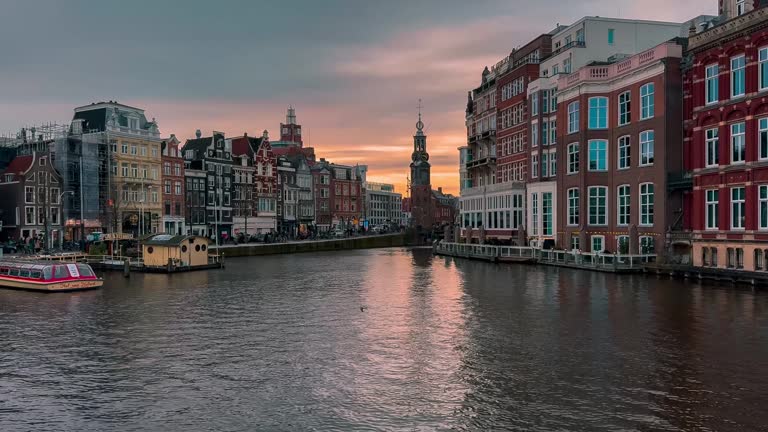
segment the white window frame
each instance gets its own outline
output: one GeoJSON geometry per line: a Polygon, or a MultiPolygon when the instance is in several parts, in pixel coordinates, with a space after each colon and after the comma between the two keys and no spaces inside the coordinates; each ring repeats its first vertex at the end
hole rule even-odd
{"type": "Polygon", "coordinates": [[[651,182],[647,182],[639,184],[639,226],[653,226],[655,222],[655,185],[651,182]],[[648,192],[649,185],[652,190],[648,192]]]}
{"type": "Polygon", "coordinates": [[[655,134],[654,130],[647,130],[640,133],[640,142],[639,146],[640,154],[639,162],[638,166],[642,167],[647,166],[651,166],[654,164],[655,148],[655,134]]]}
{"type": "Polygon", "coordinates": [[[577,133],[579,130],[579,101],[575,101],[568,104],[568,132],[569,134],[573,133],[577,133]]]}
{"type": "Polygon", "coordinates": [[[640,87],[640,120],[644,120],[652,118],[655,116],[655,85],[652,81],[640,87]]]}
{"type": "Polygon", "coordinates": [[[617,170],[622,170],[631,168],[631,139],[630,135],[626,135],[619,137],[617,145],[617,170]]]}
{"type": "Polygon", "coordinates": [[[735,98],[744,96],[746,92],[745,72],[746,64],[746,59],[744,54],[740,54],[742,55],[735,56],[730,59],[730,73],[731,83],[730,81],[731,98],[735,98]],[[742,88],[740,93],[738,94],[735,86],[737,73],[740,77],[740,81],[742,84],[742,88]],[[736,67],[735,63],[740,60],[743,60],[743,65],[736,67]]]}
{"type": "Polygon", "coordinates": [[[568,226],[578,226],[580,221],[580,189],[576,187],[577,188],[571,188],[567,190],[567,201],[568,205],[567,210],[567,222],[568,226]]]}
{"type": "Polygon", "coordinates": [[[604,172],[608,171],[609,167],[608,159],[609,155],[608,141],[603,139],[588,140],[588,171],[593,172],[604,172]],[[604,146],[605,154],[603,159],[604,161],[605,167],[602,169],[599,168],[599,163],[597,168],[593,169],[591,165],[592,159],[592,153],[591,148],[593,143],[597,144],[601,142],[604,146]]]}
{"type": "MultiPolygon", "coordinates": [[[[608,193],[608,188],[605,186],[590,186],[588,189],[588,207],[587,205],[588,213],[588,225],[593,226],[608,226],[608,202],[609,198],[608,193]],[[600,190],[604,191],[604,203],[600,206],[596,206],[595,209],[603,208],[602,214],[604,218],[604,221],[600,222],[598,218],[599,218],[599,212],[595,214],[595,223],[592,222],[592,217],[593,215],[591,202],[592,198],[592,190],[596,191],[600,190]]],[[[599,200],[601,196],[596,195],[595,199],[599,200]]]]}
{"type": "Polygon", "coordinates": [[[620,94],[617,98],[618,112],[618,118],[617,120],[618,126],[623,126],[631,123],[631,91],[625,91],[620,94]],[[626,114],[626,121],[622,121],[623,114],[626,114]],[[623,101],[622,97],[627,97],[623,101]],[[626,108],[626,112],[624,112],[623,108],[626,108]]]}
{"type": "Polygon", "coordinates": [[[745,122],[738,122],[730,125],[730,151],[730,164],[741,164],[745,163],[746,151],[745,122]],[[737,153],[737,148],[742,150],[738,153],[742,155],[742,158],[738,160],[734,157],[737,153]],[[740,127],[740,131],[736,132],[738,127],[740,127]]]}
{"type": "Polygon", "coordinates": [[[759,185],[758,190],[758,225],[760,230],[768,230],[768,185],[759,185]]]}
{"type": "Polygon", "coordinates": [[[598,96],[588,98],[588,130],[601,130],[608,129],[609,121],[608,122],[609,102],[608,97],[598,96]],[[593,113],[596,120],[594,128],[592,124],[593,113]],[[592,101],[596,103],[594,114],[593,112],[592,101]],[[602,111],[605,115],[603,118],[599,115],[602,111]],[[601,105],[600,102],[604,102],[604,109],[601,105]]]}
{"type": "Polygon", "coordinates": [[[579,143],[575,142],[568,145],[568,163],[567,172],[570,176],[570,174],[576,174],[579,172],[580,164],[579,143]],[[573,169],[575,165],[575,170],[573,169]]]}
{"type": "Polygon", "coordinates": [[[732,230],[745,230],[746,210],[746,189],[744,186],[730,187],[731,209],[730,215],[731,221],[730,225],[732,230]],[[740,192],[741,198],[736,198],[735,195],[739,190],[740,192]]]}
{"type": "Polygon", "coordinates": [[[593,253],[603,253],[605,250],[605,236],[603,235],[592,235],[590,238],[590,251],[593,253]],[[599,240],[600,242],[600,246],[599,250],[595,250],[595,240],[599,240]]]}
{"type": "Polygon", "coordinates": [[[709,105],[718,103],[719,99],[719,64],[716,63],[705,66],[705,103],[709,105]],[[710,82],[714,83],[714,89],[713,87],[714,95],[710,90],[710,82]]]}
{"type": "Polygon", "coordinates": [[[628,226],[631,221],[631,186],[628,184],[622,184],[617,187],[617,217],[616,222],[617,226],[628,226]]]}
{"type": "Polygon", "coordinates": [[[707,129],[704,131],[705,137],[705,167],[717,167],[719,164],[719,130],[718,126],[713,128],[707,129]],[[714,146],[714,149],[711,149],[710,146],[714,146]],[[714,161],[710,158],[711,156],[714,160],[714,161]],[[714,150],[712,153],[711,150],[714,150]]]}
{"type": "Polygon", "coordinates": [[[758,119],[758,159],[762,161],[768,160],[768,117],[764,117],[758,119]]]}
{"type": "Polygon", "coordinates": [[[538,178],[538,164],[539,160],[538,153],[533,153],[531,156],[531,177],[534,178],[538,178]]]}
{"type": "Polygon", "coordinates": [[[764,46],[759,48],[758,53],[758,90],[762,91],[768,89],[768,70],[768,46],[764,46]]]}
{"type": "Polygon", "coordinates": [[[532,123],[531,128],[531,147],[537,147],[539,139],[538,134],[538,123],[532,123]]]}
{"type": "Polygon", "coordinates": [[[719,189],[707,189],[705,192],[705,226],[707,230],[719,230],[719,189]],[[710,220],[710,212],[713,216],[715,220],[710,220]]]}

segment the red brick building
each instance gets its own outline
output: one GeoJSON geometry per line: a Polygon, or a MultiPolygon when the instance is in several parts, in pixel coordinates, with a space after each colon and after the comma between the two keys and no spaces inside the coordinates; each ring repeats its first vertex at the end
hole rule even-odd
{"type": "Polygon", "coordinates": [[[583,67],[571,74],[561,76],[558,81],[557,136],[557,153],[561,156],[558,161],[556,202],[553,209],[559,221],[557,243],[561,248],[598,252],[604,251],[628,253],[632,226],[637,227],[640,253],[661,253],[665,247],[665,235],[682,217],[683,191],[669,184],[668,178],[679,177],[683,170],[682,139],[682,82],[680,66],[683,48],[680,41],[670,41],[630,57],[612,62],[602,62],[583,67]]]}
{"type": "Polygon", "coordinates": [[[179,149],[180,141],[172,134],[169,139],[165,140],[161,143],[162,153],[161,159],[162,165],[162,174],[161,178],[162,184],[163,220],[163,232],[174,235],[185,234],[187,231],[185,221],[185,182],[184,161],[179,149]]]}
{"type": "Polygon", "coordinates": [[[693,193],[687,210],[686,223],[690,224],[693,237],[693,264],[697,266],[765,271],[768,235],[768,10],[757,1],[737,2],[722,0],[720,7],[722,15],[716,25],[689,37],[690,64],[685,72],[686,164],[693,174],[693,193]]]}
{"type": "Polygon", "coordinates": [[[331,172],[330,165],[322,157],[319,162],[315,164],[311,167],[311,171],[313,180],[315,207],[315,222],[316,226],[319,231],[326,231],[330,229],[332,225],[331,196],[331,172]]]}
{"type": "Polygon", "coordinates": [[[336,164],[328,164],[327,168],[330,172],[330,201],[329,199],[332,226],[348,229],[358,225],[361,219],[364,196],[362,189],[361,181],[356,175],[355,168],[351,166],[340,165],[336,164]]]}
{"type": "Polygon", "coordinates": [[[277,159],[271,147],[266,129],[260,137],[251,137],[246,134],[232,139],[232,148],[233,156],[242,167],[235,167],[235,175],[234,186],[241,189],[235,193],[235,219],[234,223],[238,231],[246,232],[250,234],[271,232],[277,228],[276,221],[277,175],[277,159]],[[237,171],[241,171],[238,179],[237,171]]]}

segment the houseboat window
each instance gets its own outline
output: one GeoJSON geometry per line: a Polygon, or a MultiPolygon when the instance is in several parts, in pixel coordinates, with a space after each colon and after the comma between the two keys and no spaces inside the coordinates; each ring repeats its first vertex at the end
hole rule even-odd
{"type": "Polygon", "coordinates": [[[40,279],[41,275],[41,272],[39,271],[32,271],[31,274],[31,278],[36,279],[40,279]]]}
{"type": "Polygon", "coordinates": [[[189,248],[185,245],[182,245],[181,250],[184,253],[186,253],[188,249],[189,248]]]}
{"type": "Polygon", "coordinates": [[[53,273],[53,268],[51,267],[45,267],[43,271],[43,278],[47,280],[48,280],[52,279],[53,273]]]}
{"type": "Polygon", "coordinates": [[[202,251],[206,251],[207,247],[206,245],[202,245],[202,251]]]}
{"type": "Polygon", "coordinates": [[[9,273],[9,269],[7,268],[0,268],[0,275],[8,275],[9,273]]]}
{"type": "Polygon", "coordinates": [[[69,277],[69,273],[67,271],[65,266],[61,265],[55,267],[55,271],[54,276],[57,279],[62,279],[67,278],[69,277]]]}
{"type": "Polygon", "coordinates": [[[19,269],[10,269],[10,273],[9,271],[10,276],[19,276],[20,272],[19,269]]]}
{"type": "Polygon", "coordinates": [[[90,266],[83,264],[78,264],[77,267],[81,276],[90,277],[94,276],[94,274],[90,266]]]}
{"type": "Polygon", "coordinates": [[[20,270],[19,276],[21,277],[28,278],[30,277],[30,271],[28,270],[20,270]]]}
{"type": "Polygon", "coordinates": [[[195,248],[195,249],[198,253],[200,250],[200,245],[196,245],[195,248]]]}

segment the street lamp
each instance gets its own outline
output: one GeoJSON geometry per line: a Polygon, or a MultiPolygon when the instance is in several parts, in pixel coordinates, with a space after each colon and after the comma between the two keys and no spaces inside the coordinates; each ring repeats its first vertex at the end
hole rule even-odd
{"type": "MultiPolygon", "coordinates": [[[[61,193],[60,192],[57,203],[58,202],[61,206],[63,196],[65,195],[69,195],[74,196],[74,191],[65,191],[61,193]]],[[[61,229],[59,233],[59,250],[63,249],[63,229],[61,229]]],[[[47,232],[45,237],[50,238],[50,237],[47,232]]]]}

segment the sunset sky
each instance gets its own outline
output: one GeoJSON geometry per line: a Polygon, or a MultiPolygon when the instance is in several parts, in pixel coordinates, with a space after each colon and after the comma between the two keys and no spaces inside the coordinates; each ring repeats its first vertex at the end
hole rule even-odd
{"type": "Polygon", "coordinates": [[[421,97],[432,166],[432,183],[454,193],[458,190],[458,147],[465,141],[464,112],[467,91],[478,85],[483,67],[492,65],[512,50],[558,24],[569,24],[586,15],[677,21],[684,21],[700,14],[716,14],[717,0],[586,0],[582,1],[548,0],[320,1],[314,0],[282,2],[188,0],[184,1],[64,1],[0,0],[3,19],[0,35],[0,134],[16,132],[21,126],[53,121],[69,122],[73,107],[103,100],[114,100],[145,109],[148,118],[156,117],[163,135],[174,133],[181,139],[193,137],[196,129],[225,131],[228,135],[259,134],[266,128],[274,140],[289,103],[296,107],[298,119],[319,155],[336,162],[369,164],[369,180],[393,182],[403,194],[415,129],[417,100],[421,97]]]}

